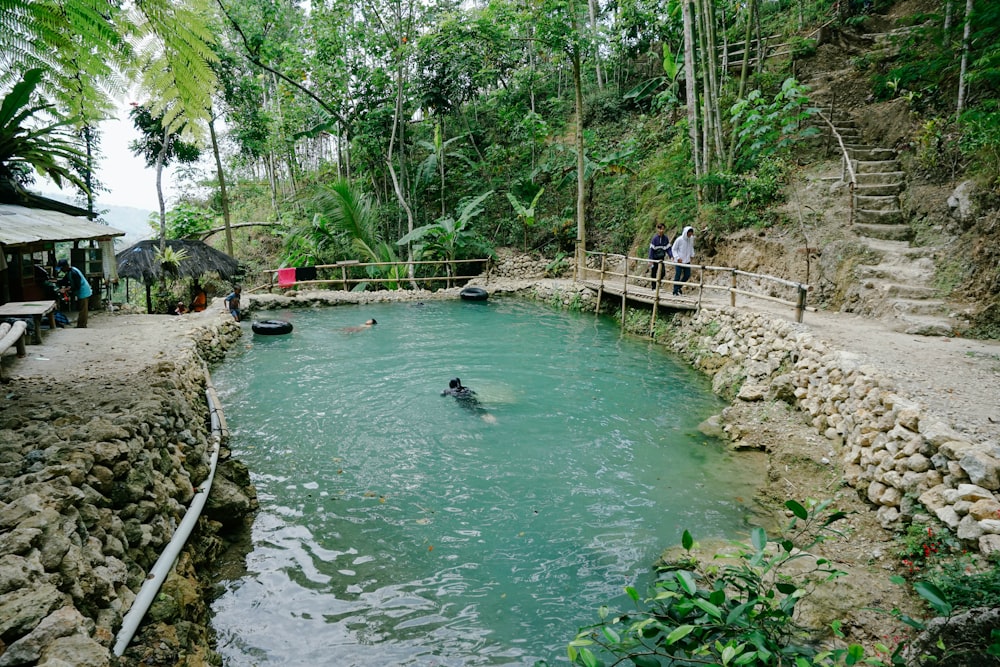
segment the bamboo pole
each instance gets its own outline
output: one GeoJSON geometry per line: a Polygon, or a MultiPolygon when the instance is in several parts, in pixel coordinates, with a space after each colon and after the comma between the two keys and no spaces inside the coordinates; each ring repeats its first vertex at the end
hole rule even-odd
{"type": "Polygon", "coordinates": [[[604,288],[604,280],[606,265],[606,260],[607,256],[606,253],[601,253],[601,263],[598,293],[595,314],[596,315],[600,313],[600,306],[604,288]]]}
{"type": "Polygon", "coordinates": [[[732,307],[736,307],[736,300],[737,278],[737,273],[736,269],[733,269],[731,275],[730,305],[732,307]]]}
{"type": "Polygon", "coordinates": [[[621,329],[623,332],[625,328],[626,306],[628,295],[628,258],[626,257],[624,264],[624,276],[621,307],[621,329]]]}
{"type": "Polygon", "coordinates": [[[664,271],[664,265],[662,261],[657,263],[656,282],[654,288],[654,300],[650,325],[650,337],[654,335],[655,326],[660,303],[660,285],[664,271]]]}

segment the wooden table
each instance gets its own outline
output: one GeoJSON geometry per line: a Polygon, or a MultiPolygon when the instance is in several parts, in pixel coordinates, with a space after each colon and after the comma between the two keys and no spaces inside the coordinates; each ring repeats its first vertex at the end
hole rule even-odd
{"type": "Polygon", "coordinates": [[[48,316],[51,331],[56,328],[55,316],[56,300],[48,301],[18,302],[9,302],[0,306],[0,319],[12,317],[16,318],[31,317],[34,324],[34,331],[31,342],[35,344],[41,344],[41,325],[43,316],[48,316]]]}

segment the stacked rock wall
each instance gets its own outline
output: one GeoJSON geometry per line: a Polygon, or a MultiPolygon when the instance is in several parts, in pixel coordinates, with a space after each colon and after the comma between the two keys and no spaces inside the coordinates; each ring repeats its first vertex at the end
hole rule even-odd
{"type": "MultiPolygon", "coordinates": [[[[186,511],[186,506],[209,471],[210,430],[205,394],[205,358],[216,358],[242,336],[237,324],[227,321],[201,331],[173,357],[151,364],[137,377],[122,378],[119,387],[109,382],[107,403],[94,405],[93,394],[76,393],[75,384],[50,388],[61,400],[41,400],[34,410],[6,413],[0,423],[0,665],[111,665],[110,645],[126,611],[186,511]]],[[[204,534],[217,533],[223,524],[206,516],[198,529],[204,534]]],[[[237,464],[232,467],[239,485],[244,471],[237,464]]],[[[228,502],[223,511],[232,512],[233,504],[228,502]]]]}
{"type": "Polygon", "coordinates": [[[964,543],[986,554],[1000,551],[1000,446],[991,442],[977,442],[927,414],[926,407],[898,393],[891,380],[850,352],[835,349],[811,334],[805,327],[765,315],[728,308],[675,316],[670,336],[672,346],[695,366],[713,375],[713,387],[718,393],[742,400],[784,400],[799,408],[816,429],[830,440],[841,457],[845,480],[865,494],[886,526],[925,520],[930,512],[949,527],[964,543]]]}
{"type": "Polygon", "coordinates": [[[523,279],[540,278],[545,276],[548,263],[546,259],[541,259],[507,249],[500,249],[495,263],[489,270],[490,279],[523,279]]]}

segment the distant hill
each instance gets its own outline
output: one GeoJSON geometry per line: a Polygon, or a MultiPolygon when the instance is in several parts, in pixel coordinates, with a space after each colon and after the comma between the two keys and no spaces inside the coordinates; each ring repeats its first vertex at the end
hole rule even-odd
{"type": "Polygon", "coordinates": [[[125,206],[106,205],[100,208],[107,211],[101,215],[101,219],[110,225],[127,233],[122,242],[119,242],[123,248],[145,239],[152,237],[154,233],[149,223],[149,216],[154,212],[147,210],[125,206]]]}

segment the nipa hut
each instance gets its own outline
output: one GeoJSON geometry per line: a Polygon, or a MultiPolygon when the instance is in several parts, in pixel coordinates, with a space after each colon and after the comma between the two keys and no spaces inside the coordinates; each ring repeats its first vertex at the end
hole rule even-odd
{"type": "Polygon", "coordinates": [[[169,270],[165,270],[158,258],[160,240],[152,239],[142,241],[116,254],[118,275],[123,278],[136,280],[144,284],[146,288],[147,311],[152,311],[151,289],[154,284],[168,277],[172,279],[182,279],[186,278],[199,279],[204,275],[210,273],[218,274],[224,281],[233,282],[242,277],[243,271],[239,263],[233,258],[201,241],[169,239],[165,244],[176,253],[184,253],[184,258],[169,270]]]}

